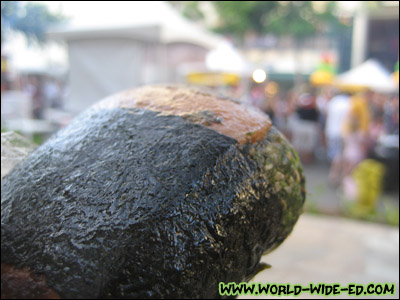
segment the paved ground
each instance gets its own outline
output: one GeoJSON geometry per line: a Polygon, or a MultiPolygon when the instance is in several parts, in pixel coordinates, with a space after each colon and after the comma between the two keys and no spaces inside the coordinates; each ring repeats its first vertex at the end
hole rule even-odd
{"type": "Polygon", "coordinates": [[[332,187],[329,183],[328,177],[329,167],[328,163],[324,162],[318,162],[311,164],[303,164],[304,171],[306,179],[307,195],[307,202],[313,203],[311,204],[316,206],[315,207],[323,212],[328,213],[337,214],[340,210],[339,197],[336,188],[332,187]]]}
{"type": "MultiPolygon", "coordinates": [[[[293,284],[307,285],[309,283],[337,283],[344,285],[351,283],[359,284],[380,283],[394,283],[396,288],[396,296],[369,296],[361,295],[361,298],[399,299],[399,232],[398,228],[334,217],[303,214],[296,225],[293,232],[283,244],[273,252],[262,257],[262,262],[269,263],[273,267],[259,273],[251,282],[293,284]]],[[[310,296],[307,292],[299,296],[290,298],[324,298],[321,296],[310,296]]],[[[241,296],[238,298],[255,298],[262,299],[275,298],[272,296],[241,296]]],[[[331,297],[335,299],[354,298],[346,295],[331,297]]]]}
{"type": "MultiPolygon", "coordinates": [[[[262,271],[250,282],[294,284],[324,283],[337,283],[344,285],[351,283],[359,284],[380,283],[396,283],[396,296],[379,296],[379,299],[398,299],[399,291],[399,232],[398,227],[394,227],[339,217],[343,212],[343,200],[339,190],[329,185],[328,177],[329,165],[323,161],[304,166],[307,189],[307,208],[321,213],[317,216],[305,213],[301,216],[294,230],[287,240],[275,251],[262,257],[262,261],[271,264],[272,268],[262,271]],[[327,214],[336,216],[334,217],[325,215],[320,212],[327,214]]],[[[399,197],[399,192],[381,194],[380,200],[390,201],[398,211],[399,197]]],[[[281,297],[284,298],[322,298],[322,296],[313,296],[305,293],[297,297],[281,297]]],[[[260,299],[277,298],[272,296],[252,296],[246,295],[238,298],[256,298],[260,299]]],[[[356,298],[343,294],[331,298],[336,299],[356,298]]],[[[371,296],[361,295],[361,298],[375,298],[378,296],[371,296]]]]}

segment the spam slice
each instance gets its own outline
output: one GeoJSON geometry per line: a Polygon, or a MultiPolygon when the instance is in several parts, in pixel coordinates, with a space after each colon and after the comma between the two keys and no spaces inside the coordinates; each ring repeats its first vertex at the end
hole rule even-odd
{"type": "Polygon", "coordinates": [[[282,135],[272,126],[268,117],[257,109],[245,106],[232,100],[185,87],[169,86],[149,86],[128,91],[109,97],[87,110],[30,155],[2,180],[1,240],[2,282],[2,297],[11,298],[32,297],[45,298],[218,298],[218,282],[245,282],[255,274],[261,255],[274,249],[288,236],[302,211],[305,195],[305,181],[297,154],[282,135]]]}

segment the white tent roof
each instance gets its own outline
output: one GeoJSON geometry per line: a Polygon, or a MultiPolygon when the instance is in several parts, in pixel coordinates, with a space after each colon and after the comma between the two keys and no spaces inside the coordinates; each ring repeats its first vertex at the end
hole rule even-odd
{"type": "Polygon", "coordinates": [[[222,42],[218,47],[213,50],[209,52],[206,58],[206,65],[208,69],[212,71],[229,72],[245,75],[250,74],[254,68],[251,63],[246,60],[231,44],[227,42],[222,42]]]}
{"type": "MultiPolygon", "coordinates": [[[[113,37],[131,37],[163,42],[163,43],[180,42],[187,42],[202,46],[208,49],[214,49],[222,40],[222,38],[205,30],[182,17],[179,13],[166,2],[162,1],[100,1],[96,2],[88,1],[75,2],[76,8],[79,14],[74,13],[75,17],[67,27],[52,31],[48,35],[52,37],[66,39],[76,39],[90,37],[112,36],[113,37]]],[[[69,5],[73,5],[70,1],[69,5]]]]}
{"type": "Polygon", "coordinates": [[[339,75],[335,81],[336,84],[340,86],[340,85],[361,87],[366,87],[377,92],[390,93],[394,92],[399,89],[394,82],[390,73],[377,61],[373,59],[370,59],[362,64],[346,72],[339,75]]]}

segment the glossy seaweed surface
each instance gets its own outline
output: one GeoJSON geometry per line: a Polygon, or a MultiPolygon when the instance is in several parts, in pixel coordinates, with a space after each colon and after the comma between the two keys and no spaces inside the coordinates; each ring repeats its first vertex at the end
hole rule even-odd
{"type": "Polygon", "coordinates": [[[297,155],[282,136],[273,127],[265,140],[253,145],[239,145],[235,140],[205,127],[174,116],[163,116],[151,111],[118,108],[107,110],[88,110],[33,153],[2,180],[1,241],[1,262],[29,268],[39,274],[45,274],[48,285],[64,298],[108,298],[112,297],[157,298],[218,298],[218,282],[240,282],[250,279],[254,274],[262,254],[278,246],[290,232],[300,214],[304,200],[304,180],[297,155]]]}

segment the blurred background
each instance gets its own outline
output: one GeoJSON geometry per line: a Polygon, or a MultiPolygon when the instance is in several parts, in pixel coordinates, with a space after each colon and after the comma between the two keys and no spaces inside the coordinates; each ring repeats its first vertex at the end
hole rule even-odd
{"type": "MultiPolygon", "coordinates": [[[[298,152],[303,163],[307,180],[307,198],[305,209],[308,215],[344,217],[397,227],[399,220],[399,1],[169,1],[133,2],[1,1],[1,117],[2,145],[13,141],[6,135],[13,130],[38,146],[83,110],[102,98],[119,91],[146,84],[177,83],[205,87],[259,108],[269,115],[273,123],[291,142],[298,152]]],[[[390,262],[376,272],[398,276],[398,229],[389,237],[389,252],[376,252],[381,257],[390,257],[390,262]]],[[[334,222],[325,229],[343,228],[350,233],[352,224],[334,222]]],[[[373,234],[374,228],[363,229],[355,235],[373,234]]],[[[320,225],[312,220],[302,230],[320,225]]]]}
{"type": "Polygon", "coordinates": [[[68,123],[74,116],[100,99],[116,92],[145,84],[180,83],[206,87],[258,107],[269,115],[274,124],[286,135],[298,152],[305,167],[309,195],[306,208],[309,212],[355,217],[398,226],[398,194],[399,102],[398,97],[399,9],[397,1],[276,1],[217,1],[100,2],[93,6],[93,2],[37,1],[1,1],[1,131],[15,131],[39,144],[68,123]]]}

